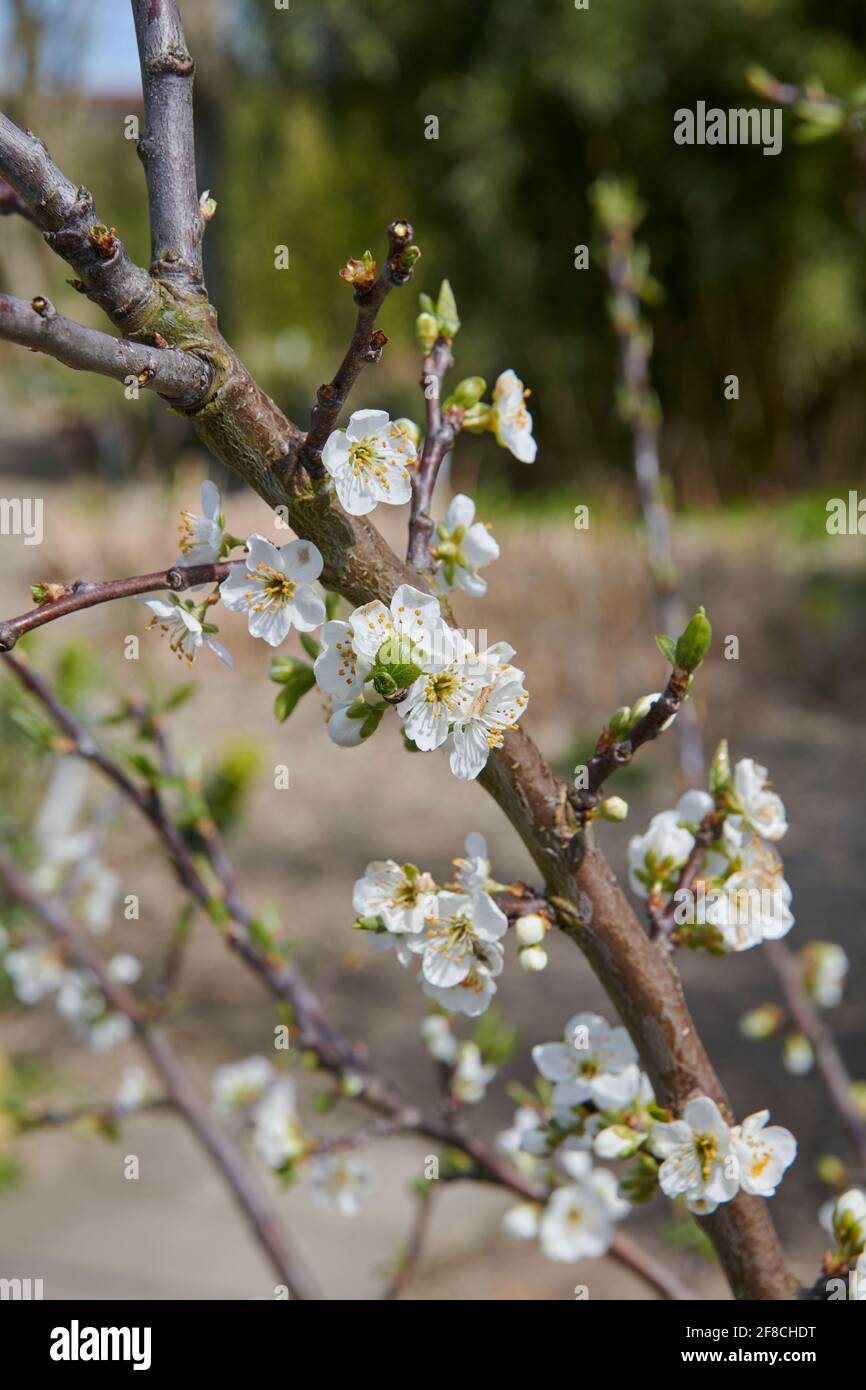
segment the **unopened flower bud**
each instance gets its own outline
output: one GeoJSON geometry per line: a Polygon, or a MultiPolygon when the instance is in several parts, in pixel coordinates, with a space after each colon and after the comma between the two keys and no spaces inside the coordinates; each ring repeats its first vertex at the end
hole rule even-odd
{"type": "Polygon", "coordinates": [[[739,1030],[742,1036],[751,1040],[763,1040],[775,1033],[784,1021],[784,1011],[772,1002],[757,1007],[744,1013],[739,1020],[739,1030]]]}
{"type": "Polygon", "coordinates": [[[460,381],[453,392],[453,398],[456,403],[465,409],[470,409],[480,401],[486,390],[486,382],[481,376],[471,376],[460,381]]]}
{"type": "Polygon", "coordinates": [[[548,924],[545,918],[539,913],[529,913],[519,918],[515,927],[517,938],[521,946],[530,947],[536,946],[543,940],[548,928],[548,924]]]}
{"type": "Polygon", "coordinates": [[[603,819],[614,822],[621,822],[625,820],[628,814],[628,803],[619,796],[611,796],[602,801],[597,809],[597,815],[603,819]]]}
{"type": "Polygon", "coordinates": [[[416,338],[419,346],[424,353],[430,352],[434,345],[439,334],[439,328],[438,321],[433,313],[421,312],[416,319],[416,338]]]}
{"type": "Polygon", "coordinates": [[[700,607],[689,622],[676,643],[675,660],[677,668],[690,674],[697,670],[707,654],[712,641],[712,628],[703,607],[700,607]]]}
{"type": "Polygon", "coordinates": [[[530,972],[536,972],[544,970],[548,963],[548,957],[543,948],[537,945],[523,948],[519,954],[519,960],[522,968],[530,972]]]}
{"type": "Polygon", "coordinates": [[[783,1054],[783,1064],[788,1072],[793,1075],[804,1075],[811,1071],[814,1064],[814,1052],[808,1039],[803,1033],[792,1033],[785,1040],[783,1054]]]}

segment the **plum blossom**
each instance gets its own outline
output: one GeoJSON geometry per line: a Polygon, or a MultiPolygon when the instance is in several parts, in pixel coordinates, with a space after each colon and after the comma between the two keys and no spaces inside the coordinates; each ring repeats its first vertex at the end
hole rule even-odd
{"type": "Polygon", "coordinates": [[[273,1066],[263,1055],[254,1055],[241,1061],[221,1066],[215,1070],[212,1080],[213,1103],[216,1110],[223,1115],[229,1115],[232,1111],[246,1109],[259,1101],[273,1077],[273,1066]]]}
{"type": "Polygon", "coordinates": [[[57,949],[48,945],[31,945],[7,950],[3,963],[14,992],[19,1001],[25,1004],[36,1004],[61,987],[65,973],[57,949]]]}
{"type": "Polygon", "coordinates": [[[585,1258],[596,1258],[604,1255],[610,1246],[613,1232],[613,1220],[604,1202],[594,1189],[585,1184],[559,1186],[552,1194],[539,1221],[539,1238],[542,1251],[549,1259],[560,1262],[575,1262],[585,1258]]]}
{"type": "Polygon", "coordinates": [[[537,445],[532,433],[533,427],[532,416],[526,408],[525,399],[529,393],[512,369],[508,369],[497,378],[493,392],[492,425],[499,443],[508,449],[519,461],[532,464],[537,455],[537,445]]]}
{"type": "Polygon", "coordinates": [[[342,1215],[349,1217],[357,1215],[371,1181],[370,1174],[355,1154],[338,1153],[311,1157],[309,1168],[314,1198],[320,1205],[335,1206],[342,1215]]]}
{"type": "Polygon", "coordinates": [[[483,685],[459,711],[454,721],[448,741],[451,772],[462,780],[474,780],[485,767],[491,750],[501,747],[507,730],[515,727],[528,703],[529,696],[523,684],[523,672],[507,663],[499,667],[489,684],[483,685]]]}
{"type": "Polygon", "coordinates": [[[578,1150],[567,1142],[557,1152],[558,1165],[572,1180],[592,1190],[602,1203],[612,1220],[617,1221],[629,1214],[632,1205],[619,1194],[619,1187],[615,1175],[607,1169],[593,1167],[591,1153],[584,1149],[578,1150]]]}
{"type": "Polygon", "coordinates": [[[466,1041],[459,1044],[451,1089],[452,1097],[463,1104],[476,1104],[483,1100],[488,1086],[496,1076],[497,1070],[495,1066],[484,1063],[480,1049],[474,1042],[466,1041]]]}
{"type": "Polygon", "coordinates": [[[502,1225],[503,1233],[511,1239],[524,1240],[534,1239],[538,1234],[539,1224],[543,1209],[539,1204],[525,1202],[508,1209],[503,1217],[502,1225]]]}
{"type": "Polygon", "coordinates": [[[688,1101],[681,1119],[654,1125],[650,1131],[649,1146],[654,1155],[663,1160],[659,1172],[659,1185],[669,1198],[683,1197],[690,1211],[706,1215],[734,1197],[739,1187],[739,1161],[732,1152],[732,1134],[715,1102],[705,1096],[688,1101]]]}
{"type": "Polygon", "coordinates": [[[547,1154],[549,1146],[543,1118],[539,1111],[529,1106],[521,1106],[514,1113],[511,1125],[496,1135],[495,1146],[499,1152],[507,1156],[522,1172],[533,1173],[547,1154]]]}
{"type": "Polygon", "coordinates": [[[677,873],[684,865],[694,845],[694,836],[680,822],[678,810],[667,810],[653,816],[646,831],[631,838],[628,846],[629,882],[632,889],[639,897],[648,898],[652,892],[674,887],[677,873]]]}
{"type": "Polygon", "coordinates": [[[424,930],[428,916],[436,910],[436,885],[429,873],[422,873],[413,865],[399,866],[393,859],[368,863],[364,877],[356,881],[353,894],[353,909],[361,917],[379,917],[387,931],[396,935],[417,934],[424,930]]]}
{"type": "Polygon", "coordinates": [[[419,1031],[423,1041],[431,1057],[436,1061],[451,1067],[457,1060],[459,1048],[458,1042],[451,1032],[450,1021],[445,1014],[430,1014],[422,1020],[419,1031]]]}
{"type": "Polygon", "coordinates": [[[783,876],[782,864],[774,850],[753,835],[738,852],[734,870],[724,879],[721,892],[713,893],[706,911],[706,921],[719,929],[725,948],[733,953],[747,950],[766,940],[780,939],[793,927],[794,918],[790,908],[791,890],[783,876]]]}
{"type": "Polygon", "coordinates": [[[478,832],[469,832],[464,842],[465,855],[454,859],[453,863],[456,870],[456,882],[459,890],[470,895],[474,892],[484,890],[490,877],[490,864],[487,845],[485,837],[478,832]]]}
{"type": "Polygon", "coordinates": [[[780,1126],[767,1126],[770,1110],[764,1110],[747,1117],[731,1131],[732,1151],[739,1164],[739,1179],[741,1187],[750,1194],[768,1197],[773,1196],[786,1170],[796,1158],[798,1142],[790,1131],[780,1126]]]}
{"type": "Polygon", "coordinates": [[[314,663],[314,672],[318,686],[323,692],[331,697],[335,708],[351,704],[363,694],[365,684],[371,668],[371,663],[358,655],[353,644],[351,628],[346,621],[332,620],[324,624],[319,638],[321,650],[314,663]]]}
{"type": "Polygon", "coordinates": [[[450,502],[444,521],[436,526],[438,540],[432,551],[436,563],[435,580],[440,591],[447,592],[457,588],[479,598],[487,592],[487,580],[478,572],[500,556],[499,547],[485,524],[475,521],[475,502],[466,495],[458,494],[450,502]]]}
{"type": "Polygon", "coordinates": [[[389,419],[387,412],[367,409],[352,413],[345,431],[336,430],[329,436],[322,453],[322,463],[333,479],[340,503],[349,515],[361,516],[370,513],[380,501],[394,506],[406,503],[411,498],[411,479],[409,469],[416,457],[415,445],[407,428],[389,419]]]}
{"type": "Polygon", "coordinates": [[[175,594],[170,594],[165,598],[141,599],[142,604],[151,610],[153,616],[146,630],[158,629],[162,635],[169,637],[169,649],[181,660],[191,667],[204,644],[230,669],[234,669],[234,662],[229,652],[214,637],[211,630],[196,615],[191,604],[184,603],[175,594]]]}
{"type": "Polygon", "coordinates": [[[126,1114],[133,1113],[142,1107],[148,1097],[149,1085],[147,1074],[143,1068],[138,1066],[129,1066],[124,1069],[121,1081],[114,1099],[114,1107],[119,1113],[126,1114]]]}
{"type": "Polygon", "coordinates": [[[772,841],[781,840],[788,828],[784,804],[776,793],[770,790],[767,769],[748,758],[739,761],[733,769],[733,789],[736,806],[749,826],[763,838],[772,841]]]}
{"type": "Polygon", "coordinates": [[[180,539],[180,556],[177,562],[178,566],[189,567],[215,563],[220,557],[223,538],[223,523],[221,513],[219,491],[211,481],[203,480],[200,490],[202,513],[198,514],[185,510],[181,512],[180,539]]]}
{"type": "Polygon", "coordinates": [[[849,969],[849,960],[843,949],[835,943],[818,941],[808,942],[798,955],[803,973],[803,983],[817,1005],[823,1008],[835,1007],[841,1002],[845,980],[849,969]]]}
{"type": "Polygon", "coordinates": [[[421,955],[421,977],[425,994],[446,1009],[476,1017],[485,1011],[497,989],[495,979],[502,971],[504,960],[500,940],[507,930],[507,918],[488,894],[479,892],[472,896],[442,890],[437,896],[434,910],[429,917],[424,931],[405,940],[411,953],[421,955]]]}
{"type": "Polygon", "coordinates": [[[601,1109],[621,1109],[637,1096],[641,1078],[636,1051],[626,1030],[622,1026],[611,1027],[604,1018],[589,1012],[573,1015],[564,1028],[565,1041],[535,1045],[532,1052],[535,1065],[544,1077],[554,1083],[553,1104],[563,1109],[591,1102],[601,1109]]]}
{"type": "Polygon", "coordinates": [[[447,642],[442,646],[443,623],[438,598],[404,583],[394,591],[389,607],[377,599],[353,611],[349,619],[355,656],[370,669],[377,660],[388,667],[415,666],[423,670],[447,662],[451,654],[451,645],[447,642]]]}
{"type": "Polygon", "coordinates": [[[290,1078],[281,1077],[270,1086],[256,1105],[253,1114],[254,1125],[253,1144],[273,1170],[281,1170],[304,1153],[308,1147],[308,1141],[300,1125],[296,1107],[296,1091],[294,1083],[290,1078]]]}
{"type": "Polygon", "coordinates": [[[294,540],[279,549],[257,532],[248,538],[245,565],[236,564],[220,586],[220,598],[230,610],[248,613],[249,634],[264,639],[272,648],[281,645],[292,627],[301,632],[309,632],[323,624],[326,616],[324,600],[311,588],[323,568],[322,556],[316,546],[305,540],[294,540]]]}

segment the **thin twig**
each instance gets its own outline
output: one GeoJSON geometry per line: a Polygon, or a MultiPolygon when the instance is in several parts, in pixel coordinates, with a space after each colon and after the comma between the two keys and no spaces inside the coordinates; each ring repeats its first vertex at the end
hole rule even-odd
{"type": "Polygon", "coordinates": [[[193,119],[194,64],[186,46],[177,0],[162,0],[157,6],[150,0],[131,0],[141,68],[144,103],[145,129],[136,147],[145,169],[149,198],[152,265],[153,274],[170,279],[179,278],[196,288],[202,288],[202,239],[204,226],[197,187],[193,119]]]}
{"type": "Polygon", "coordinates": [[[57,901],[39,895],[5,852],[0,851],[0,878],[11,896],[39,919],[83,969],[91,971],[110,1007],[130,1020],[139,1040],[164,1083],[174,1105],[181,1111],[188,1125],[218,1167],[278,1275],[295,1299],[314,1299],[320,1296],[263,1193],[259,1189],[234,1143],[214,1121],[206,1105],[202,1103],[183,1066],[163,1035],[154,1028],[137,999],[126,987],[113,980],[98,953],[82,937],[76,925],[57,901]]]}
{"type": "Polygon", "coordinates": [[[812,1000],[803,985],[797,961],[783,941],[764,941],[766,956],[778,978],[790,1012],[798,1028],[810,1041],[822,1076],[834,1105],[850,1131],[856,1145],[861,1165],[866,1173],[866,1119],[857,1108],[852,1099],[852,1081],[840,1052],[830,1031],[820,1017],[812,1000]]]}
{"type": "Polygon", "coordinates": [[[333,431],[354,384],[365,365],[378,363],[387,340],[384,333],[375,330],[375,323],[380,309],[391,289],[407,284],[412,275],[412,265],[403,266],[403,255],[414,235],[411,223],[402,219],[391,223],[388,229],[388,254],[379,276],[369,289],[355,289],[354,299],[357,306],[356,324],[350,344],[332,381],[321,385],[318,389],[316,402],[312,408],[310,428],[297,456],[312,478],[322,475],[321,456],[325,443],[333,431]]]}
{"type": "Polygon", "coordinates": [[[198,405],[206,399],[212,385],[212,370],[208,364],[193,353],[175,349],[154,347],[115,338],[59,314],[47,299],[38,295],[31,302],[0,294],[0,338],[43,353],[73,369],[91,371],[127,384],[156,391],[168,400],[181,400],[186,407],[198,405]]]}
{"type": "Polygon", "coordinates": [[[207,565],[189,566],[177,565],[167,570],[115,580],[96,582],[77,580],[68,586],[67,592],[23,614],[0,623],[0,652],[10,652],[20,638],[29,631],[68,615],[103,603],[151,592],[166,591],[179,592],[204,584],[221,582],[229,573],[233,562],[226,561],[207,565]]]}
{"type": "Polygon", "coordinates": [[[432,1182],[416,1197],[416,1205],[407,1243],[398,1261],[397,1266],[382,1297],[386,1301],[397,1300],[417,1271],[431,1223],[434,1189],[432,1182]]]}
{"type": "Polygon", "coordinates": [[[421,571],[429,571],[431,567],[430,543],[434,523],[430,512],[433,494],[441,465],[459,432],[462,410],[443,412],[441,402],[445,378],[453,363],[450,341],[440,336],[422,362],[421,387],[425,394],[426,432],[421,457],[412,481],[413,489],[410,510],[407,561],[421,571]]]}

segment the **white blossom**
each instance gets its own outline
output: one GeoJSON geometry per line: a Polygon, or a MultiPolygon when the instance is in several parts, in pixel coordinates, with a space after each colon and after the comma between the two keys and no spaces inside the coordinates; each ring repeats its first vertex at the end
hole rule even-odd
{"type": "Polygon", "coordinates": [[[545,970],[549,962],[548,954],[539,944],[522,948],[519,952],[518,958],[522,969],[531,973],[536,973],[545,970]]]}
{"type": "Polygon", "coordinates": [[[532,947],[538,945],[544,940],[549,925],[546,919],[539,913],[528,913],[518,918],[515,927],[517,939],[522,946],[532,947]]]}
{"type": "Polygon", "coordinates": [[[122,1113],[131,1113],[141,1108],[148,1096],[149,1086],[147,1074],[141,1066],[129,1066],[124,1069],[120,1085],[116,1093],[114,1103],[115,1109],[122,1113]]]}
{"type": "Polygon", "coordinates": [[[130,1041],[133,1035],[133,1023],[127,1015],[116,1012],[110,1012],[92,1024],[88,1031],[87,1040],[92,1050],[98,1053],[105,1053],[130,1041]]]}
{"type": "Polygon", "coordinates": [[[479,598],[487,592],[487,581],[478,571],[499,557],[499,547],[485,524],[475,521],[475,503],[467,496],[458,493],[449,505],[444,522],[437,526],[438,541],[432,552],[436,561],[435,580],[440,591],[447,592],[457,588],[479,598]]]}
{"type": "Polygon", "coordinates": [[[763,941],[782,938],[793,926],[794,918],[790,909],[791,889],[784,878],[782,865],[774,849],[753,835],[739,850],[735,870],[723,882],[721,892],[712,894],[706,913],[707,922],[719,929],[725,948],[733,952],[748,950],[763,941]]]}
{"type": "Polygon", "coordinates": [[[370,1175],[356,1154],[339,1153],[315,1156],[310,1160],[310,1174],[315,1199],[322,1205],[336,1206],[342,1215],[349,1217],[357,1215],[371,1181],[370,1175]]]}
{"type": "Polygon", "coordinates": [[[517,1205],[508,1209],[503,1216],[502,1227],[504,1234],[512,1239],[526,1240],[535,1238],[539,1232],[539,1226],[543,1208],[538,1204],[526,1202],[517,1205]]]}
{"type": "Polygon", "coordinates": [[[351,704],[362,695],[371,666],[371,662],[358,655],[353,644],[352,631],[347,621],[331,620],[324,625],[320,634],[321,651],[314,661],[314,672],[318,686],[325,693],[331,696],[336,706],[351,704]]]}
{"type": "Polygon", "coordinates": [[[659,1172],[659,1183],[662,1191],[670,1198],[684,1197],[689,1210],[699,1214],[708,1214],[735,1196],[739,1186],[737,1160],[732,1158],[732,1134],[715,1102],[705,1096],[688,1101],[681,1119],[666,1123],[656,1123],[650,1131],[649,1146],[654,1155],[663,1160],[659,1172]]]}
{"type": "Polygon", "coordinates": [[[788,827],[784,805],[778,795],[770,790],[767,769],[748,758],[739,761],[733,769],[733,786],[737,805],[748,825],[766,840],[776,841],[783,837],[788,827]]]}
{"type": "Polygon", "coordinates": [[[784,1039],[782,1060],[785,1070],[790,1074],[796,1076],[806,1075],[812,1070],[815,1061],[814,1050],[808,1038],[800,1032],[793,1032],[784,1039]]]}
{"type": "Polygon", "coordinates": [[[497,1070],[495,1066],[483,1062],[481,1051],[475,1042],[466,1041],[459,1044],[455,1069],[451,1086],[452,1097],[464,1104],[476,1104],[484,1099],[487,1087],[496,1076],[497,1070]]]}
{"type": "Polygon", "coordinates": [[[475,892],[484,890],[490,877],[490,865],[487,844],[484,836],[478,832],[470,832],[466,837],[464,843],[465,856],[454,859],[453,863],[456,870],[456,882],[460,891],[471,895],[475,892]]]}
{"type": "Polygon", "coordinates": [[[520,380],[512,369],[508,369],[498,377],[493,390],[493,425],[498,442],[509,450],[519,461],[532,464],[537,455],[537,445],[533,435],[533,420],[525,404],[525,398],[529,394],[520,380]]]}
{"type": "Polygon", "coordinates": [[[695,844],[692,833],[679,823],[681,818],[677,810],[668,810],[653,816],[644,834],[634,836],[629,840],[628,854],[630,887],[639,896],[647,899],[654,888],[672,887],[677,873],[684,865],[695,844]]]}
{"type": "Polygon", "coordinates": [[[521,1106],[514,1113],[511,1125],[496,1135],[495,1144],[497,1150],[508,1157],[521,1171],[531,1174],[538,1168],[540,1160],[547,1153],[548,1145],[543,1118],[538,1111],[528,1106],[521,1106]]]}
{"type": "Polygon", "coordinates": [[[146,627],[148,631],[157,627],[161,634],[169,637],[169,648],[181,660],[191,667],[204,644],[230,669],[234,669],[233,659],[225,647],[209,633],[195,613],[174,594],[169,594],[166,598],[144,599],[140,600],[154,615],[146,627]]]}
{"type": "Polygon", "coordinates": [[[767,1126],[770,1110],[763,1110],[747,1117],[731,1131],[732,1151],[739,1164],[739,1179],[741,1187],[750,1194],[768,1197],[773,1196],[786,1170],[796,1158],[798,1142],[790,1131],[780,1126],[767,1126]]]}
{"type": "Polygon", "coordinates": [[[230,610],[248,613],[249,634],[264,639],[272,648],[281,645],[292,627],[301,632],[311,632],[326,620],[325,602],[312,586],[321,573],[324,561],[316,546],[305,540],[294,540],[279,549],[257,532],[248,538],[245,564],[236,564],[219,587],[222,601],[230,610]]]}
{"type": "Polygon", "coordinates": [[[423,932],[405,939],[408,950],[421,956],[421,977],[424,983],[424,992],[445,1008],[474,1017],[485,1011],[496,989],[495,978],[503,969],[503,951],[499,942],[507,929],[507,919],[492,898],[483,892],[470,896],[445,890],[438,894],[423,932]]]}
{"type": "Polygon", "coordinates": [[[370,513],[379,502],[398,505],[408,502],[411,496],[411,479],[409,468],[415,461],[416,449],[408,429],[399,423],[390,421],[387,412],[369,409],[353,412],[345,431],[336,430],[329,436],[322,453],[322,463],[333,479],[340,503],[350,515],[361,516],[370,513]]]}
{"type": "Polygon", "coordinates": [[[273,1066],[264,1056],[257,1054],[243,1060],[218,1067],[214,1072],[212,1079],[213,1104],[216,1110],[225,1115],[235,1110],[246,1109],[259,1101],[273,1077],[273,1066]]]}
{"type": "Polygon", "coordinates": [[[459,1045],[452,1033],[448,1017],[442,1014],[430,1014],[423,1019],[420,1028],[420,1034],[431,1057],[436,1061],[449,1066],[453,1065],[457,1060],[459,1045]]]}
{"type": "Polygon", "coordinates": [[[211,481],[204,480],[200,490],[202,513],[198,514],[185,510],[181,512],[180,539],[180,556],[177,562],[179,566],[188,567],[215,563],[220,558],[223,536],[219,491],[211,481]]]}
{"type": "Polygon", "coordinates": [[[540,1248],[549,1259],[562,1262],[574,1262],[586,1258],[596,1258],[604,1255],[609,1248],[613,1233],[613,1221],[603,1201],[593,1189],[583,1183],[559,1187],[552,1194],[539,1221],[540,1248]]]}
{"type": "Polygon", "coordinates": [[[845,952],[839,945],[830,942],[814,941],[807,944],[800,953],[804,983],[815,1003],[824,1008],[834,1007],[841,1003],[845,981],[849,968],[849,961],[845,952]]]}
{"type": "Polygon", "coordinates": [[[599,1199],[612,1220],[619,1221],[631,1212],[631,1204],[620,1195],[617,1179],[609,1170],[593,1166],[590,1152],[586,1149],[578,1149],[569,1140],[556,1150],[557,1165],[573,1180],[590,1189],[599,1199]]]}
{"type": "Polygon", "coordinates": [[[4,966],[11,982],[14,993],[20,1002],[27,1004],[35,1004],[60,988],[65,974],[57,949],[47,945],[31,945],[8,950],[4,958],[4,966]]]}
{"type": "Polygon", "coordinates": [[[427,918],[436,908],[436,885],[431,876],[416,869],[414,865],[399,866],[392,860],[368,863],[364,877],[356,881],[353,894],[353,909],[360,916],[378,916],[388,931],[395,934],[416,934],[424,930],[427,918]]]}
{"type": "Polygon", "coordinates": [[[564,1109],[592,1101],[600,1109],[621,1109],[637,1095],[641,1077],[636,1051],[626,1030],[622,1026],[611,1027],[604,1018],[589,1012],[573,1015],[564,1028],[565,1042],[535,1045],[532,1052],[535,1065],[544,1077],[554,1083],[553,1104],[564,1109]]]}
{"type": "Polygon", "coordinates": [[[253,1114],[254,1125],[253,1144],[273,1170],[278,1170],[304,1153],[308,1146],[308,1141],[301,1128],[297,1114],[295,1085],[291,1079],[282,1076],[270,1086],[256,1105],[253,1114]]]}

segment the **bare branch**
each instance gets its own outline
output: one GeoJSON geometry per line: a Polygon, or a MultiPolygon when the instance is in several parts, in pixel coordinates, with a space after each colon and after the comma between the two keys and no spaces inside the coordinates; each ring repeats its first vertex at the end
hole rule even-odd
{"type": "Polygon", "coordinates": [[[0,216],[18,215],[28,221],[35,222],[34,216],[30,209],[21,197],[4,180],[0,178],[0,216]]]}
{"type": "Polygon", "coordinates": [[[221,582],[230,573],[232,562],[227,561],[213,564],[186,567],[177,565],[170,569],[139,576],[101,582],[77,580],[68,586],[56,586],[66,591],[56,597],[21,615],[0,623],[0,652],[9,652],[25,633],[70,614],[107,602],[151,592],[166,591],[178,592],[204,584],[221,582]]]}
{"type": "Polygon", "coordinates": [[[441,464],[453,444],[460,427],[460,412],[442,412],[441,399],[445,376],[453,364],[450,341],[440,336],[422,363],[421,385],[426,400],[426,436],[417,471],[413,479],[413,492],[410,509],[409,534],[407,561],[421,571],[429,571],[431,567],[430,542],[434,525],[430,512],[433,493],[441,464]]]}
{"type": "Polygon", "coordinates": [[[48,244],[74,268],[83,290],[122,329],[156,307],[161,299],[156,285],[147,272],[132,261],[113,229],[99,222],[90,192],[73,184],[52,160],[43,142],[30,132],[22,131],[4,115],[0,114],[0,174],[30,209],[48,244]]]}
{"type": "Polygon", "coordinates": [[[830,1030],[826,1027],[809,995],[803,985],[798,964],[784,941],[764,941],[765,953],[778,978],[791,1014],[797,1027],[809,1040],[814,1050],[816,1060],[833,1103],[853,1136],[858,1151],[860,1162],[866,1173],[866,1119],[852,1100],[852,1080],[830,1030]]]}
{"type": "Polygon", "coordinates": [[[152,272],[160,277],[182,279],[194,287],[202,288],[202,240],[204,227],[196,177],[193,114],[194,64],[186,46],[177,0],[164,0],[156,6],[149,0],[131,0],[141,67],[144,102],[145,130],[138,143],[138,152],[146,172],[150,212],[152,272]]]}
{"type": "Polygon", "coordinates": [[[422,1255],[431,1220],[434,1191],[432,1183],[418,1195],[406,1248],[400,1255],[394,1272],[382,1297],[385,1301],[397,1300],[416,1272],[422,1255]]]}
{"type": "Polygon", "coordinates": [[[221,1172],[275,1270],[295,1299],[317,1299],[319,1294],[264,1195],[254,1181],[233,1141],[212,1118],[207,1106],[200,1099],[178,1057],[160,1032],[153,1028],[139,1002],[127,988],[112,979],[99,955],[81,935],[77,926],[57,901],[40,896],[6,854],[0,851],[0,877],[10,896],[32,912],[61,943],[78,965],[92,973],[110,1007],[130,1019],[139,1040],[164,1083],[172,1102],[178,1107],[195,1136],[221,1172]]]}
{"type": "Polygon", "coordinates": [[[154,390],[172,403],[194,408],[206,399],[213,383],[210,365],[194,354],[176,349],[150,347],[116,338],[80,324],[59,314],[47,299],[38,295],[31,302],[0,294],[0,338],[47,354],[72,369],[91,371],[125,383],[133,381],[140,387],[154,390]]]}
{"type": "Polygon", "coordinates": [[[365,365],[378,363],[387,340],[384,333],[375,330],[375,323],[381,306],[392,288],[405,286],[411,278],[417,255],[407,264],[403,257],[414,236],[412,224],[404,219],[399,219],[388,226],[388,255],[378,277],[370,287],[357,286],[354,295],[357,311],[355,330],[345,355],[332,381],[318,387],[316,404],[312,408],[310,429],[299,451],[299,459],[312,478],[322,476],[321,456],[325,443],[332,432],[354,384],[365,365]]]}

